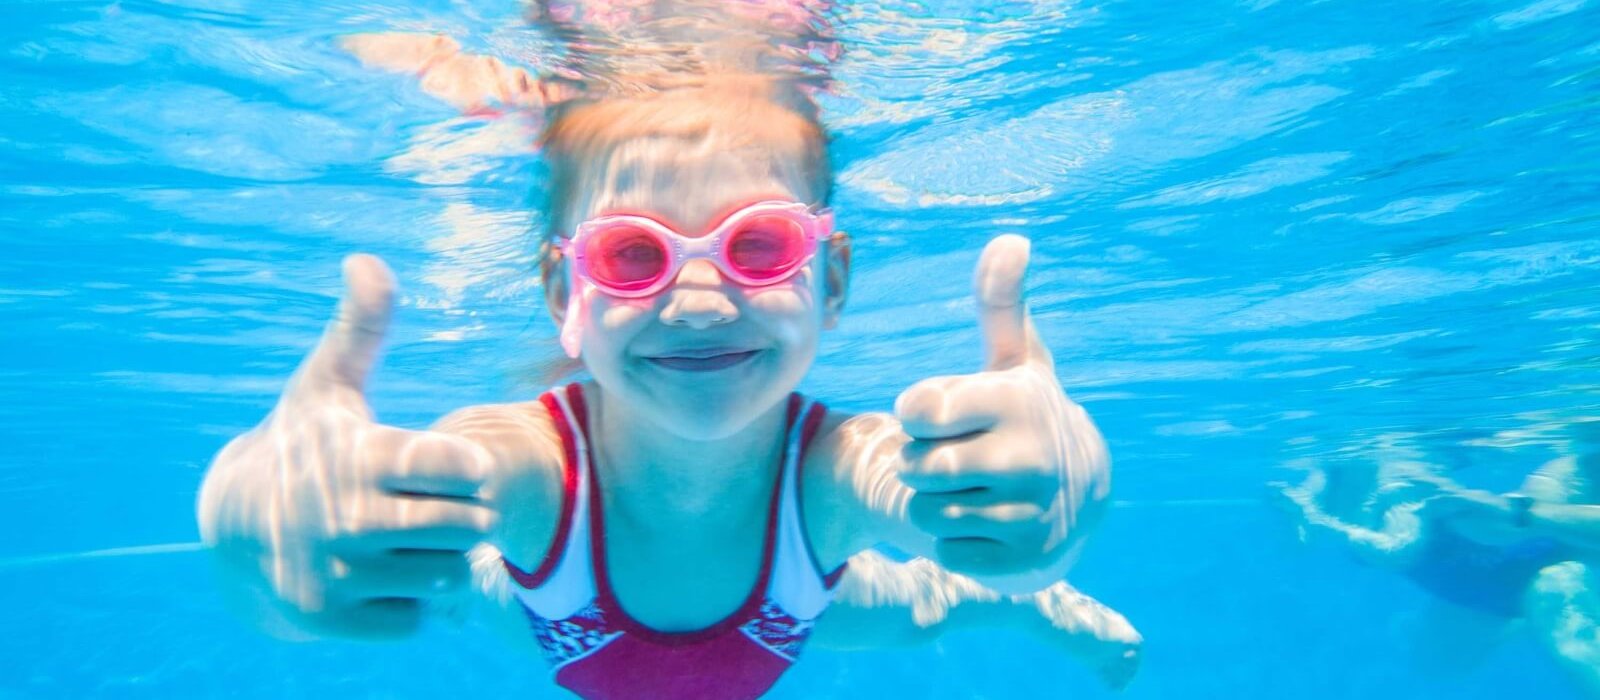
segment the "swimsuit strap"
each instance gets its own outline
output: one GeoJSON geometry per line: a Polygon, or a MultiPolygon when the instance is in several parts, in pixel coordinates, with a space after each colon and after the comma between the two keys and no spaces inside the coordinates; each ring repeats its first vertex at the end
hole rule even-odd
{"type": "MultiPolygon", "coordinates": [[[[611,584],[607,559],[602,487],[591,453],[587,461],[589,472],[590,555],[598,603],[601,609],[614,613],[615,628],[659,644],[670,645],[689,644],[715,637],[738,627],[758,615],[768,589],[778,529],[780,498],[784,491],[786,468],[790,450],[780,451],[780,465],[769,499],[757,579],[741,604],[731,613],[715,623],[697,630],[681,632],[663,632],[644,625],[628,614],[617,598],[611,584]]],[[[578,420],[579,434],[589,435],[581,390],[569,390],[569,397],[578,420]]],[[[788,400],[785,421],[787,434],[796,421],[801,402],[799,394],[792,394],[788,400]]]]}
{"type": "Polygon", "coordinates": [[[565,619],[594,600],[595,587],[591,572],[589,541],[589,493],[593,489],[589,477],[587,435],[578,428],[582,414],[576,410],[581,404],[581,394],[574,384],[547,392],[539,399],[546,409],[562,445],[562,471],[563,493],[557,529],[536,569],[528,572],[514,565],[509,558],[503,556],[504,567],[518,586],[516,593],[530,609],[549,619],[565,619]],[[580,396],[577,406],[572,400],[575,396],[580,396]]]}
{"type": "Polygon", "coordinates": [[[549,619],[564,619],[593,603],[615,612],[621,628],[663,641],[681,643],[716,634],[754,615],[768,601],[802,620],[815,618],[827,605],[844,566],[829,572],[822,571],[805,528],[803,501],[804,459],[826,415],[825,407],[796,393],[788,397],[785,413],[785,443],[780,455],[780,468],[769,503],[758,577],[747,598],[731,615],[706,628],[687,633],[661,633],[638,623],[624,612],[614,593],[606,565],[603,505],[591,447],[586,398],[580,384],[574,383],[547,391],[540,399],[562,444],[563,495],[557,529],[544,555],[530,573],[503,557],[504,566],[517,585],[516,593],[530,609],[549,619]]]}

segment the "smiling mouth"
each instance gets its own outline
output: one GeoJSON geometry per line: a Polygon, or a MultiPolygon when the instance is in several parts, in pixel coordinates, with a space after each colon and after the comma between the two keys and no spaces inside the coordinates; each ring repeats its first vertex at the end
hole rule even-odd
{"type": "Polygon", "coordinates": [[[658,366],[675,370],[695,372],[706,372],[724,369],[744,363],[758,354],[759,350],[736,351],[713,350],[704,352],[686,352],[671,356],[647,357],[648,361],[658,366]]]}

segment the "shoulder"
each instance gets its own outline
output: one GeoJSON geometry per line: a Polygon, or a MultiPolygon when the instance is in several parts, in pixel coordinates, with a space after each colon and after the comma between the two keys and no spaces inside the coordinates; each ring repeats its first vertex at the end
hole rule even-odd
{"type": "Polygon", "coordinates": [[[512,403],[478,405],[457,410],[439,419],[430,429],[467,438],[483,446],[503,465],[530,465],[539,462],[550,462],[559,468],[562,442],[549,412],[540,400],[512,403]]]}
{"type": "Polygon", "coordinates": [[[820,470],[832,470],[843,456],[873,452],[872,447],[889,435],[900,435],[899,424],[892,415],[880,412],[856,414],[829,408],[808,448],[806,463],[808,473],[813,471],[811,467],[816,466],[820,470]]]}
{"type": "Polygon", "coordinates": [[[481,405],[458,410],[440,419],[431,429],[468,438],[493,455],[494,471],[485,497],[500,514],[500,526],[493,543],[518,565],[537,565],[557,530],[564,495],[563,442],[549,411],[539,400],[515,403],[481,405]]]}
{"type": "Polygon", "coordinates": [[[872,436],[885,431],[894,422],[890,415],[877,413],[857,414],[830,409],[826,413],[806,449],[804,472],[808,486],[813,481],[830,483],[847,470],[851,459],[860,455],[872,436]]]}
{"type": "MultiPolygon", "coordinates": [[[[840,449],[841,437],[840,428],[855,416],[846,412],[829,409],[824,414],[821,422],[805,447],[802,469],[803,487],[809,487],[814,484],[824,485],[832,481],[840,449]]],[[[807,496],[817,494],[816,490],[806,488],[807,496]]]]}

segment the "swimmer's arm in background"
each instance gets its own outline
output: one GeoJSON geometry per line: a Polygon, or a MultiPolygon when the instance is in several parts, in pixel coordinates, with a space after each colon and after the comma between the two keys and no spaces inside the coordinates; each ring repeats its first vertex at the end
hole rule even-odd
{"type": "Polygon", "coordinates": [[[1379,531],[1349,523],[1323,511],[1316,502],[1314,493],[1303,486],[1292,487],[1285,484],[1276,484],[1283,499],[1298,511],[1303,534],[1308,538],[1313,535],[1331,536],[1349,547],[1363,560],[1378,566],[1399,566],[1404,564],[1411,547],[1418,539],[1422,525],[1418,513],[1423,503],[1399,504],[1384,513],[1384,527],[1379,531]]]}
{"type": "Polygon", "coordinates": [[[1518,494],[1532,499],[1523,504],[1526,508],[1525,516],[1518,517],[1512,504],[1508,503],[1511,523],[1526,535],[1554,537],[1571,546],[1600,552],[1600,505],[1573,502],[1585,498],[1596,485],[1590,485],[1585,489],[1578,476],[1578,459],[1600,459],[1600,455],[1590,454],[1566,457],[1547,463],[1525,480],[1518,494]]]}
{"type": "Polygon", "coordinates": [[[486,114],[496,106],[507,109],[542,107],[556,99],[551,91],[558,91],[554,84],[541,80],[525,69],[508,65],[496,57],[462,52],[459,43],[446,35],[391,32],[348,35],[340,40],[340,45],[367,67],[416,76],[422,91],[469,114],[486,114]]]}
{"type": "Polygon", "coordinates": [[[880,542],[928,558],[1005,593],[1025,593],[1043,590],[1063,579],[1084,540],[1104,513],[1110,486],[1109,455],[1098,430],[1085,411],[1066,396],[1055,377],[1053,360],[1036,332],[1025,308],[1022,283],[1030,252],[1025,238],[1001,235],[985,248],[975,274],[975,294],[987,355],[984,371],[964,376],[938,377],[917,383],[898,398],[895,414],[866,414],[853,417],[824,432],[806,464],[807,488],[827,495],[807,499],[807,528],[827,569],[880,542]]]}
{"type": "Polygon", "coordinates": [[[1446,492],[1438,500],[1438,509],[1448,517],[1458,519],[1468,524],[1463,533],[1498,542],[1514,541],[1530,537],[1552,537],[1571,546],[1600,552],[1600,505],[1570,502],[1582,495],[1577,479],[1576,457],[1566,457],[1548,463],[1527,478],[1518,493],[1498,494],[1478,489],[1457,488],[1446,492]]]}
{"type": "Polygon", "coordinates": [[[1587,505],[1533,502],[1529,507],[1526,525],[1521,528],[1529,535],[1555,537],[1569,545],[1600,552],[1600,505],[1587,505]]]}
{"type": "Polygon", "coordinates": [[[970,578],[946,571],[925,558],[900,563],[871,550],[852,556],[829,607],[816,626],[812,640],[821,646],[845,651],[905,646],[929,642],[948,632],[970,629],[1010,628],[1030,634],[1091,667],[1113,690],[1123,687],[1138,669],[1142,637],[1122,615],[1062,582],[1034,594],[1004,595],[986,588],[970,578]]]}
{"type": "Polygon", "coordinates": [[[1564,457],[1547,463],[1528,477],[1518,491],[1531,499],[1521,528],[1535,533],[1558,538],[1571,545],[1600,552],[1600,506],[1582,501],[1592,499],[1591,493],[1597,485],[1584,484],[1579,474],[1578,460],[1583,459],[1600,459],[1600,453],[1564,457]]]}

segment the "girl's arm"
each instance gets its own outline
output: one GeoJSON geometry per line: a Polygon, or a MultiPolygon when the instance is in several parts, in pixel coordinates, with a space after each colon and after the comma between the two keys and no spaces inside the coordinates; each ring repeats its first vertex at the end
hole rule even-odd
{"type": "Polygon", "coordinates": [[[868,550],[853,557],[835,593],[835,600],[817,624],[813,639],[825,647],[850,650],[911,645],[926,642],[952,631],[982,628],[1008,628],[1029,633],[1093,667],[1106,683],[1116,689],[1126,684],[1138,667],[1142,638],[1123,616],[1062,582],[1030,595],[1002,595],[966,577],[946,571],[925,558],[899,563],[877,552],[868,550]]]}
{"type": "Polygon", "coordinates": [[[536,568],[555,536],[564,496],[562,444],[545,406],[539,400],[517,403],[482,405],[459,410],[444,417],[430,427],[431,431],[461,438],[487,456],[494,466],[479,498],[497,514],[496,526],[485,540],[498,552],[503,552],[512,563],[529,570],[536,568]]]}
{"type": "Polygon", "coordinates": [[[483,611],[481,618],[486,625],[508,641],[514,648],[533,654],[542,653],[534,636],[529,631],[529,619],[513,593],[513,583],[503,564],[501,551],[492,545],[482,543],[468,554],[473,578],[473,591],[469,598],[451,600],[464,611],[476,609],[483,611]]]}
{"type": "Polygon", "coordinates": [[[538,428],[538,416],[520,407],[482,407],[454,413],[430,430],[414,431],[378,423],[365,399],[365,383],[393,311],[394,279],[384,264],[372,256],[351,256],[345,263],[346,292],[320,343],[294,373],[272,413],[254,429],[230,442],[215,458],[202,485],[196,514],[201,535],[211,549],[224,593],[247,619],[269,633],[293,639],[333,636],[364,638],[398,637],[413,633],[434,602],[468,581],[467,550],[494,537],[505,498],[516,499],[515,526],[525,548],[536,549],[553,536],[561,492],[556,443],[538,428]]]}
{"type": "Polygon", "coordinates": [[[974,287],[987,358],[983,371],[968,375],[936,377],[919,382],[900,395],[893,413],[856,416],[830,429],[807,458],[807,485],[824,492],[821,518],[808,513],[808,530],[825,565],[836,565],[855,553],[881,543],[930,559],[1004,593],[1040,591],[1063,579],[1084,540],[1103,515],[1110,488],[1110,460],[1103,439],[1085,410],[1066,396],[1055,376],[1053,359],[1034,328],[1023,300],[1022,282],[1029,255],[1028,241],[1018,236],[1001,236],[990,242],[979,259],[974,287]]]}

